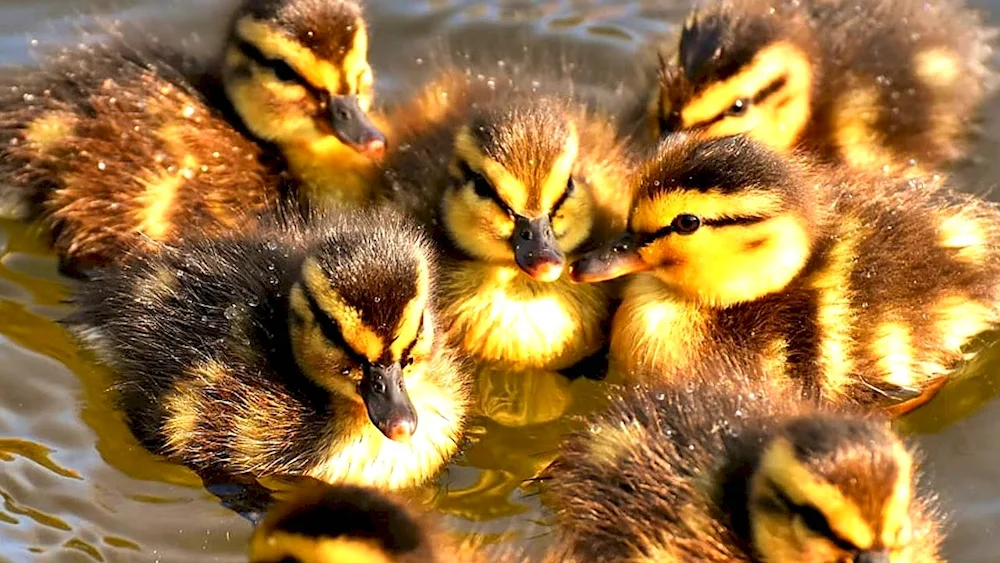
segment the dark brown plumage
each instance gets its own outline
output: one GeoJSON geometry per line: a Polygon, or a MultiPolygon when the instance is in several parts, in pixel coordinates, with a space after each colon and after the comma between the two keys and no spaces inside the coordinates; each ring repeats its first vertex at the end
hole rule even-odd
{"type": "Polygon", "coordinates": [[[819,0],[764,2],[757,0],[720,0],[696,9],[682,30],[676,60],[665,66],[654,112],[659,132],[698,128],[716,136],[744,132],[782,151],[802,148],[822,158],[874,171],[882,169],[928,171],[963,156],[969,125],[979,105],[997,84],[996,70],[989,66],[996,30],[985,27],[980,17],[960,0],[879,0],[875,1],[819,0]]]}
{"type": "Polygon", "coordinates": [[[937,562],[942,527],[931,495],[919,492],[913,456],[885,422],[813,402],[779,383],[780,378],[733,357],[708,359],[669,385],[620,391],[607,411],[590,418],[588,426],[565,441],[557,459],[543,476],[543,501],[555,510],[560,541],[577,560],[629,562],[680,561],[789,563],[796,561],[827,563],[846,561],[937,562]]]}
{"type": "Polygon", "coordinates": [[[956,191],[938,176],[910,180],[873,176],[819,166],[778,155],[747,139],[737,137],[709,140],[683,135],[667,138],[636,178],[636,195],[627,233],[620,239],[580,260],[572,268],[577,280],[599,280],[643,271],[628,282],[611,331],[612,360],[627,375],[643,376],[650,367],[658,374],[682,373],[707,354],[750,350],[778,372],[802,382],[811,396],[870,405],[891,405],[935,389],[962,360],[972,339],[1000,322],[1000,212],[995,204],[956,191]]]}
{"type": "Polygon", "coordinates": [[[367,36],[358,6],[349,1],[282,0],[270,2],[248,1],[236,11],[224,51],[207,61],[129,30],[110,29],[107,41],[45,54],[40,67],[7,74],[0,92],[0,207],[6,216],[38,221],[53,231],[55,246],[67,272],[81,274],[90,267],[118,259],[124,249],[180,242],[190,233],[217,234],[255,222],[258,215],[285,200],[321,205],[328,198],[365,199],[369,161],[357,151],[368,150],[365,113],[371,100],[371,73],[366,60],[367,36]],[[348,104],[351,124],[340,124],[332,115],[331,105],[348,104]],[[309,51],[315,41],[324,41],[322,53],[309,51]]]}
{"type": "Polygon", "coordinates": [[[321,215],[306,223],[296,219],[270,221],[246,233],[193,241],[155,253],[140,253],[122,265],[100,270],[73,298],[78,310],[66,321],[99,357],[117,372],[120,404],[135,435],[152,450],[203,471],[258,475],[286,473],[395,488],[428,480],[457,449],[466,410],[467,383],[437,327],[433,299],[433,254],[420,230],[389,209],[321,215]],[[408,417],[406,444],[396,442],[400,417],[408,417]]]}

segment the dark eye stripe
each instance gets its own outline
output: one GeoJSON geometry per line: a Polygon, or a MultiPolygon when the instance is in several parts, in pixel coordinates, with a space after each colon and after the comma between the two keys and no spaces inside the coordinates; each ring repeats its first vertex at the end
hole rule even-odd
{"type": "Polygon", "coordinates": [[[819,510],[812,506],[796,504],[788,497],[772,482],[770,487],[778,501],[784,505],[790,513],[797,514],[802,517],[804,523],[814,532],[830,540],[842,550],[850,552],[861,551],[860,547],[838,535],[830,526],[828,520],[819,510]]]}
{"type": "MultiPolygon", "coordinates": [[[[782,89],[787,83],[788,78],[787,75],[782,75],[771,82],[755,94],[751,100],[752,104],[760,103],[782,89]]],[[[727,117],[728,108],[712,118],[691,125],[688,129],[706,128],[722,120],[727,117]]]]}
{"type": "Polygon", "coordinates": [[[466,182],[475,182],[477,177],[481,179],[484,185],[489,187],[485,195],[509,215],[513,216],[514,214],[512,210],[500,197],[495,190],[490,182],[481,174],[473,170],[465,161],[459,160],[458,164],[460,172],[466,182]]]}
{"type": "Polygon", "coordinates": [[[418,324],[418,329],[414,338],[404,349],[400,357],[400,362],[405,362],[409,358],[411,353],[422,334],[422,327],[423,327],[425,311],[421,313],[421,315],[418,324]]]}
{"type": "Polygon", "coordinates": [[[237,47],[241,53],[259,66],[270,69],[279,79],[293,82],[307,90],[318,101],[329,95],[324,90],[316,87],[309,82],[291,66],[286,62],[282,60],[269,58],[260,50],[252,44],[246,41],[238,41],[237,47]]]}
{"type": "Polygon", "coordinates": [[[753,103],[760,103],[783,88],[786,84],[788,79],[787,75],[782,75],[770,83],[758,92],[753,98],[753,103]]]}
{"type": "Polygon", "coordinates": [[[567,186],[553,206],[550,215],[552,216],[556,215],[561,207],[567,200],[571,194],[576,188],[575,181],[571,175],[566,185],[567,186]]]}
{"type": "MultiPolygon", "coordinates": [[[[701,219],[701,227],[723,228],[730,226],[743,226],[755,224],[766,220],[766,217],[752,216],[743,216],[739,217],[726,217],[711,219],[701,219]]],[[[650,244],[661,238],[674,234],[674,230],[673,225],[667,225],[651,233],[636,233],[640,246],[645,246],[650,244]]]]}
{"type": "Polygon", "coordinates": [[[356,352],[345,340],[338,324],[325,313],[305,283],[299,283],[310,309],[324,336],[332,345],[344,351],[346,355],[359,364],[363,364],[368,363],[368,359],[356,352]]]}

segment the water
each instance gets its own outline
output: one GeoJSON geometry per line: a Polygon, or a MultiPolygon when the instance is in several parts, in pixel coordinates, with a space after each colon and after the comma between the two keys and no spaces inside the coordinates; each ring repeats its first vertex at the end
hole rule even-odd
{"type": "MultiPolygon", "coordinates": [[[[0,498],[0,561],[243,561],[251,524],[220,504],[191,471],[156,459],[138,445],[112,407],[108,391],[112,376],[77,346],[54,320],[68,310],[61,303],[72,283],[58,275],[43,235],[16,223],[0,222],[0,498]]],[[[372,57],[381,96],[400,95],[406,73],[420,71],[409,42],[448,35],[458,46],[502,40],[510,52],[490,52],[497,61],[525,57],[522,42],[531,43],[531,57],[543,56],[572,71],[583,85],[638,87],[643,78],[632,64],[646,43],[671,32],[687,11],[687,2],[599,0],[526,1],[368,0],[373,29],[372,57]]],[[[459,529],[526,538],[543,534],[537,498],[519,485],[550,461],[560,435],[575,424],[572,415],[593,408],[599,386],[585,381],[571,384],[551,374],[536,374],[528,390],[501,373],[484,373],[477,384],[485,399],[469,433],[476,443],[426,493],[425,499],[447,515],[449,525],[459,529]]],[[[1000,544],[1000,450],[991,447],[1000,427],[1000,401],[995,400],[1000,380],[1000,346],[989,347],[935,401],[900,423],[925,451],[930,484],[939,491],[953,527],[945,549],[949,559],[960,562],[995,561],[1000,544]]],[[[60,0],[0,0],[0,65],[27,62],[29,43],[76,42],[90,15],[156,22],[156,29],[194,30],[210,40],[224,23],[231,4],[225,0],[98,0],[85,4],[60,0]]],[[[988,106],[974,160],[958,174],[969,191],[983,192],[1000,183],[1000,161],[994,157],[1000,136],[1000,99],[988,106]]],[[[993,25],[1000,25],[1000,0],[981,0],[974,5],[992,10],[993,25]]]]}

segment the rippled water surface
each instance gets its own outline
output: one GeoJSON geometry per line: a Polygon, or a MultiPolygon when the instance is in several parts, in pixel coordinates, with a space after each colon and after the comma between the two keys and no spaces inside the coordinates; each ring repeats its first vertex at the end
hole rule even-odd
{"type": "MultiPolygon", "coordinates": [[[[74,345],[68,334],[54,321],[68,310],[61,303],[71,283],[58,275],[43,236],[19,224],[0,222],[0,549],[0,561],[242,561],[250,523],[221,505],[192,472],[157,459],[138,446],[112,407],[108,393],[110,374],[74,345]]],[[[648,43],[673,32],[689,6],[682,0],[639,1],[597,0],[528,1],[368,0],[373,29],[372,55],[382,97],[401,92],[402,76],[420,69],[411,43],[446,36],[474,52],[492,44],[480,63],[488,66],[508,57],[546,57],[573,73],[583,87],[596,86],[619,94],[638,87],[642,77],[631,63],[648,43]]],[[[539,374],[526,389],[501,373],[483,372],[478,387],[484,398],[470,434],[478,441],[427,492],[426,499],[447,515],[449,524],[458,529],[531,538],[544,533],[538,501],[520,484],[550,460],[560,435],[573,426],[571,415],[592,409],[599,389],[589,382],[568,383],[555,375],[539,374]]],[[[951,515],[953,528],[946,547],[950,560],[961,562],[996,562],[1000,547],[1000,451],[993,446],[1000,431],[1000,402],[994,399],[1000,379],[1000,348],[988,347],[936,400],[901,423],[924,448],[930,479],[951,515]]],[[[158,31],[174,29],[211,39],[223,24],[232,3],[218,0],[126,1],[0,0],[0,65],[27,63],[29,41],[45,44],[74,43],[94,14],[153,23],[158,31]]],[[[1000,130],[1000,100],[988,106],[975,158],[959,172],[969,190],[983,192],[1000,183],[1000,159],[996,159],[1000,130]]],[[[990,12],[994,25],[1000,25],[1000,0],[974,4],[990,12]]]]}

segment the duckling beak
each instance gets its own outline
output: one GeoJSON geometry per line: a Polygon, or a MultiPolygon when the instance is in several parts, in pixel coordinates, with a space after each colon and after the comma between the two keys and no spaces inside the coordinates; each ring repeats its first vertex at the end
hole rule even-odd
{"type": "Polygon", "coordinates": [[[342,142],[351,147],[360,153],[373,159],[379,159],[384,155],[386,148],[386,137],[370,120],[365,112],[361,109],[355,96],[335,96],[330,99],[329,106],[329,115],[334,135],[342,142]]]}
{"type": "Polygon", "coordinates": [[[570,268],[570,276],[574,281],[586,283],[593,283],[617,278],[632,273],[644,271],[652,268],[640,256],[634,234],[626,232],[602,247],[588,253],[573,263],[570,268]]]}
{"type": "Polygon", "coordinates": [[[522,217],[517,217],[512,241],[514,247],[515,261],[520,268],[533,279],[544,282],[551,282],[557,280],[561,275],[566,264],[566,256],[559,248],[549,218],[544,216],[533,219],[522,217]]]}
{"type": "Polygon", "coordinates": [[[399,442],[408,442],[416,430],[417,424],[417,415],[413,405],[405,389],[402,368],[398,362],[387,366],[376,364],[365,365],[363,375],[358,389],[372,423],[389,439],[399,442]]]}

